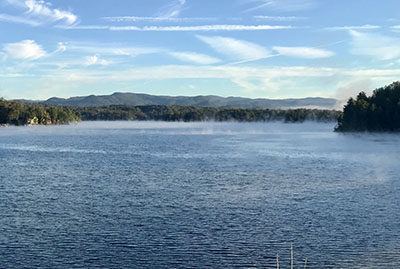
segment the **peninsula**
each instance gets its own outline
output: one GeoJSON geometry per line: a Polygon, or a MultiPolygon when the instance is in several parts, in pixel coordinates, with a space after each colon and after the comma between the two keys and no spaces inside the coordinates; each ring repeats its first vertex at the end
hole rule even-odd
{"type": "Polygon", "coordinates": [[[359,93],[356,99],[350,98],[344,108],[343,114],[341,114],[338,120],[338,124],[335,130],[339,132],[400,132],[400,80],[387,86],[374,90],[372,95],[368,96],[363,92],[359,93]]]}

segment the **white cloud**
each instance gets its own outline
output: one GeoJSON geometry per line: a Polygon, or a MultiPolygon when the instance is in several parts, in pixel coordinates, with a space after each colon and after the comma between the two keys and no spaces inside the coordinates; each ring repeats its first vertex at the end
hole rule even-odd
{"type": "MultiPolygon", "coordinates": [[[[123,56],[135,57],[140,55],[153,54],[167,54],[173,57],[182,61],[200,64],[214,64],[220,62],[220,60],[216,58],[203,54],[191,52],[180,52],[172,51],[168,49],[164,48],[150,47],[136,47],[124,46],[120,44],[114,43],[104,43],[100,45],[93,43],[77,42],[68,43],[68,51],[75,53],[102,55],[112,56],[116,57],[123,56]]],[[[59,48],[58,46],[57,52],[61,52],[67,50],[67,45],[64,43],[59,43],[59,48]]],[[[87,57],[89,63],[95,60],[97,56],[87,57]]],[[[96,62],[97,64],[100,62],[96,62]]]]}
{"type": "Polygon", "coordinates": [[[76,42],[68,44],[68,50],[80,53],[93,54],[91,53],[98,54],[107,55],[126,56],[130,56],[134,57],[139,55],[152,54],[160,53],[165,52],[165,49],[153,47],[138,47],[124,46],[120,44],[108,43],[97,44],[95,43],[76,42]]]}
{"type": "Polygon", "coordinates": [[[26,25],[35,26],[39,26],[40,24],[39,22],[32,20],[29,19],[24,17],[19,16],[15,16],[6,14],[0,14],[0,21],[15,23],[26,24],[26,25]]]}
{"type": "Polygon", "coordinates": [[[102,59],[95,55],[93,56],[89,56],[85,58],[85,62],[84,65],[87,66],[97,65],[106,66],[110,64],[110,62],[106,60],[102,59]]]}
{"type": "Polygon", "coordinates": [[[317,4],[317,0],[244,0],[243,2],[246,4],[254,4],[256,5],[244,11],[246,12],[250,12],[258,10],[272,10],[276,11],[287,12],[307,10],[315,8],[317,4]]]}
{"type": "Polygon", "coordinates": [[[394,25],[390,27],[392,31],[396,33],[400,33],[400,25],[394,25]]]}
{"type": "Polygon", "coordinates": [[[27,21],[30,21],[34,24],[41,24],[58,22],[62,22],[68,25],[71,25],[77,22],[78,19],[76,15],[71,12],[58,9],[54,8],[51,8],[51,4],[42,0],[8,0],[8,3],[15,6],[20,8],[25,9],[25,17],[15,17],[14,22],[27,24],[27,21]]]}
{"type": "Polygon", "coordinates": [[[258,16],[253,16],[253,18],[258,20],[275,21],[295,21],[308,19],[306,17],[288,16],[270,16],[256,15],[258,16]]]}
{"type": "Polygon", "coordinates": [[[105,25],[56,25],[55,27],[60,29],[71,30],[109,30],[110,28],[109,26],[105,25]]]}
{"type": "Polygon", "coordinates": [[[57,52],[63,52],[67,50],[67,47],[65,43],[61,42],[58,43],[58,47],[56,51],[57,52]]]}
{"type": "Polygon", "coordinates": [[[51,21],[63,21],[68,24],[72,24],[76,22],[77,20],[77,16],[70,12],[57,9],[53,9],[49,8],[50,4],[40,0],[26,0],[24,3],[28,9],[27,13],[31,15],[46,18],[51,21]]]}
{"type": "Polygon", "coordinates": [[[349,81],[343,81],[339,83],[338,82],[338,87],[336,92],[335,94],[335,98],[339,100],[346,100],[351,97],[356,97],[361,90],[370,94],[372,89],[373,89],[373,83],[371,79],[369,78],[355,78],[357,79],[352,79],[349,81]]]}
{"type": "Polygon", "coordinates": [[[162,10],[158,12],[157,17],[170,18],[179,16],[183,9],[185,4],[186,4],[186,0],[173,0],[171,3],[161,9],[162,10]]]}
{"type": "Polygon", "coordinates": [[[270,50],[256,44],[249,42],[226,37],[216,36],[204,36],[198,35],[197,38],[206,43],[216,51],[229,57],[239,61],[256,60],[270,57],[271,55],[270,50]]]}
{"type": "Polygon", "coordinates": [[[11,58],[23,60],[33,60],[38,59],[43,57],[47,54],[46,53],[42,48],[41,46],[37,44],[34,40],[24,40],[19,42],[6,44],[4,47],[4,52],[11,58]]]}
{"type": "MultiPolygon", "coordinates": [[[[270,50],[256,44],[241,40],[231,38],[216,36],[210,37],[198,35],[197,37],[201,40],[206,43],[218,52],[235,58],[241,61],[249,61],[267,58],[279,55],[272,55],[270,50]]],[[[325,58],[330,57],[334,55],[334,53],[330,51],[322,49],[307,47],[286,47],[276,46],[271,48],[280,55],[301,58],[313,59],[318,58],[325,58]]]]}
{"type": "Polygon", "coordinates": [[[170,79],[203,78],[207,79],[211,78],[232,79],[238,78],[249,79],[266,79],[292,77],[326,77],[336,75],[344,70],[332,68],[318,68],[302,66],[288,67],[256,67],[234,66],[218,66],[206,65],[202,66],[192,65],[165,65],[163,66],[139,67],[131,69],[120,70],[87,71],[78,69],[76,70],[62,70],[59,77],[70,74],[74,74],[74,78],[84,81],[88,80],[97,81],[129,81],[147,79],[159,79],[157,80],[170,79]]]}
{"type": "MultiPolygon", "coordinates": [[[[68,91],[74,86],[77,90],[87,89],[94,85],[102,84],[110,90],[122,84],[133,85],[131,82],[159,80],[157,85],[164,80],[201,79],[223,79],[225,83],[232,82],[243,90],[243,95],[257,97],[275,97],[279,98],[288,97],[321,96],[335,96],[335,92],[339,89],[346,86],[346,81],[371,80],[374,88],[390,83],[400,76],[400,69],[347,69],[323,67],[309,67],[305,66],[285,67],[241,66],[199,65],[167,65],[158,66],[112,69],[78,68],[77,66],[62,70],[54,69],[46,69],[38,74],[25,73],[21,70],[10,72],[24,76],[30,76],[30,80],[43,81],[43,85],[50,85],[54,93],[54,85],[68,91]],[[49,81],[58,82],[55,84],[49,83],[49,81]]],[[[202,91],[200,83],[197,90],[202,91]]],[[[42,88],[40,83],[35,88],[42,88]]],[[[33,85],[29,84],[30,90],[33,85]]]]}
{"type": "Polygon", "coordinates": [[[169,54],[174,57],[182,61],[205,65],[210,64],[214,64],[220,62],[220,60],[216,58],[206,55],[197,53],[189,52],[170,52],[169,54]]]}
{"type": "Polygon", "coordinates": [[[24,77],[24,75],[23,74],[15,73],[0,73],[0,77],[5,78],[13,78],[24,77]]]}
{"type": "Polygon", "coordinates": [[[400,76],[400,69],[363,69],[361,70],[343,70],[342,73],[346,75],[353,76],[362,77],[366,77],[372,79],[376,79],[384,77],[396,77],[400,76]]]}
{"type": "Polygon", "coordinates": [[[400,39],[379,34],[373,33],[364,33],[352,30],[349,31],[352,38],[351,47],[352,45],[351,52],[356,55],[362,55],[369,56],[375,58],[379,60],[391,60],[396,59],[400,57],[400,39]]]}
{"type": "MultiPolygon", "coordinates": [[[[211,31],[252,31],[271,30],[275,30],[294,29],[294,27],[289,25],[247,25],[214,24],[210,25],[181,26],[175,25],[177,26],[119,26],[97,25],[58,25],[55,27],[67,30],[100,30],[121,31],[125,31],[162,32],[180,32],[211,31]]],[[[167,18],[166,20],[176,21],[180,22],[186,18],[167,18]]],[[[188,20],[192,20],[192,18],[188,18],[188,20]]],[[[165,19],[160,18],[159,20],[163,20],[165,19]]],[[[208,18],[211,20],[214,18],[208,18]]]]}
{"type": "Polygon", "coordinates": [[[278,82],[274,81],[275,78],[258,78],[255,82],[254,79],[250,80],[244,76],[239,76],[235,78],[232,78],[232,82],[234,83],[243,89],[246,93],[251,94],[258,92],[268,92],[270,93],[279,91],[282,85],[278,82]]]}
{"type": "Polygon", "coordinates": [[[334,55],[334,53],[330,51],[322,49],[307,47],[284,47],[276,46],[272,49],[276,51],[281,55],[294,57],[311,59],[320,58],[326,58],[330,57],[334,55]]]}
{"type": "Polygon", "coordinates": [[[103,17],[104,20],[112,22],[136,22],[140,21],[161,22],[180,22],[185,21],[208,20],[214,18],[180,18],[178,17],[184,9],[185,3],[186,5],[186,0],[172,0],[170,3],[160,9],[160,11],[154,16],[125,16],[107,17],[103,17]]]}
{"type": "Polygon", "coordinates": [[[328,27],[324,29],[327,30],[336,31],[345,30],[370,30],[379,29],[382,27],[375,25],[370,25],[366,24],[368,25],[354,26],[344,26],[328,27]]]}
{"type": "Polygon", "coordinates": [[[149,17],[129,16],[117,16],[115,17],[103,17],[102,19],[106,21],[113,22],[140,22],[144,21],[155,22],[179,22],[198,21],[212,21],[216,20],[216,18],[210,17],[193,17],[189,18],[177,17],[149,17]]]}
{"type": "Polygon", "coordinates": [[[351,79],[349,80],[340,81],[337,85],[336,91],[334,92],[332,97],[338,101],[333,109],[342,110],[344,106],[347,102],[350,97],[356,98],[358,94],[363,90],[367,95],[371,94],[375,84],[373,80],[367,77],[351,77],[351,79]]]}
{"type": "MultiPolygon", "coordinates": [[[[246,95],[259,95],[278,96],[284,94],[293,98],[293,94],[288,94],[282,91],[287,89],[287,81],[292,81],[295,83],[297,77],[310,83],[317,79],[331,76],[337,73],[338,69],[326,68],[294,67],[283,67],[279,68],[275,67],[268,68],[262,67],[222,66],[214,66],[208,65],[204,66],[190,65],[167,65],[165,66],[141,67],[120,70],[100,69],[77,69],[55,70],[42,79],[46,81],[53,80],[66,87],[69,85],[84,85],[88,86],[92,83],[121,83],[131,82],[141,80],[149,80],[153,81],[157,80],[182,79],[221,79],[228,80],[240,87],[246,95]]],[[[302,92],[296,93],[301,96],[302,92]]],[[[297,85],[291,89],[296,89],[297,85]]]]}
{"type": "Polygon", "coordinates": [[[113,26],[109,27],[109,30],[114,31],[242,31],[265,30],[291,29],[292,29],[292,26],[282,26],[260,25],[202,25],[198,26],[147,26],[143,27],[133,26],[113,26]]]}

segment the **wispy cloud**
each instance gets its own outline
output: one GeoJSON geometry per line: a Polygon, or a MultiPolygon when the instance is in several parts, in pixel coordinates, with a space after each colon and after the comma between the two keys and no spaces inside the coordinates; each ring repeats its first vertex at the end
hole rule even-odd
{"type": "Polygon", "coordinates": [[[6,44],[3,49],[7,56],[14,59],[23,60],[35,60],[43,57],[47,54],[45,50],[33,40],[24,40],[19,42],[6,44]]]}
{"type": "Polygon", "coordinates": [[[318,48],[306,47],[293,47],[275,46],[270,49],[251,42],[226,37],[216,36],[211,37],[199,35],[197,37],[218,52],[228,56],[239,61],[239,63],[264,59],[276,56],[288,56],[292,57],[309,59],[326,58],[333,56],[334,52],[327,50],[318,48]],[[274,54],[271,52],[273,51],[277,52],[274,54]]]}
{"type": "Polygon", "coordinates": [[[239,61],[244,61],[257,60],[270,57],[271,55],[271,51],[263,47],[253,43],[245,41],[232,38],[217,36],[206,36],[198,35],[197,38],[204,42],[216,51],[229,57],[239,61]]]}
{"type": "Polygon", "coordinates": [[[287,21],[291,21],[289,22],[303,20],[307,19],[306,17],[288,16],[269,16],[258,15],[252,17],[257,20],[270,21],[280,21],[278,22],[287,21]]]}
{"type": "Polygon", "coordinates": [[[40,23],[34,20],[31,20],[31,19],[19,16],[15,16],[6,14],[0,14],[0,21],[7,22],[15,23],[24,24],[32,26],[39,26],[40,24],[40,23]]]}
{"type": "Polygon", "coordinates": [[[203,65],[214,64],[220,62],[220,60],[216,58],[203,54],[196,53],[190,52],[170,52],[169,54],[174,57],[182,61],[186,62],[190,62],[203,65]]]}
{"type": "Polygon", "coordinates": [[[266,68],[260,67],[256,68],[233,66],[167,65],[163,66],[126,68],[117,70],[106,68],[70,68],[63,70],[53,69],[36,75],[30,79],[30,83],[24,86],[32,92],[39,89],[44,90],[47,97],[54,96],[55,92],[58,96],[62,92],[67,96],[71,96],[71,89],[81,91],[85,88],[101,84],[107,88],[107,91],[119,90],[121,85],[130,85],[129,89],[139,81],[151,81],[151,83],[162,83],[163,80],[175,79],[179,80],[186,79],[218,79],[229,80],[234,84],[241,88],[244,94],[248,95],[269,96],[278,96],[284,94],[291,95],[278,90],[287,89],[286,84],[280,84],[284,81],[289,81],[298,77],[306,79],[328,76],[335,72],[334,70],[321,68],[293,67],[281,68],[266,68]],[[117,82],[118,86],[113,83],[117,82]]]}
{"type": "Polygon", "coordinates": [[[371,79],[375,79],[379,78],[384,77],[400,76],[400,69],[360,69],[358,70],[343,70],[343,74],[360,77],[367,77],[371,79]]]}
{"type": "Polygon", "coordinates": [[[103,17],[102,19],[106,21],[113,22],[182,22],[203,21],[213,21],[217,20],[217,18],[209,17],[189,17],[191,18],[185,17],[148,17],[128,16],[118,16],[114,17],[103,17]]]}
{"type": "Polygon", "coordinates": [[[275,78],[294,77],[322,77],[334,75],[343,71],[338,69],[320,67],[318,68],[302,66],[286,67],[256,67],[234,66],[217,66],[175,65],[163,65],[165,66],[139,67],[132,69],[114,71],[106,69],[102,71],[85,71],[80,69],[74,70],[62,70],[66,73],[59,73],[60,77],[68,78],[70,74],[74,73],[74,78],[84,81],[88,80],[105,81],[127,81],[147,79],[175,79],[200,78],[233,79],[239,77],[249,79],[275,78]]]}
{"type": "Polygon", "coordinates": [[[398,38],[386,36],[379,34],[373,33],[357,32],[359,31],[350,30],[349,32],[352,38],[351,47],[352,45],[351,52],[356,55],[362,55],[369,56],[375,58],[379,60],[391,60],[396,59],[400,57],[400,39],[398,38]]]}
{"type": "Polygon", "coordinates": [[[62,52],[66,51],[67,49],[67,47],[65,43],[61,42],[58,43],[57,51],[56,49],[55,53],[62,52]]]}
{"type": "Polygon", "coordinates": [[[71,42],[68,46],[68,50],[73,52],[87,54],[105,55],[124,56],[128,56],[135,57],[139,55],[152,54],[161,53],[166,51],[162,48],[152,47],[145,47],[125,46],[120,44],[108,43],[96,44],[98,43],[76,42],[71,42]]]}
{"type": "Polygon", "coordinates": [[[110,26],[104,25],[56,25],[55,28],[57,28],[67,30],[109,30],[110,28],[110,26]]]}
{"type": "Polygon", "coordinates": [[[59,9],[54,9],[50,8],[50,4],[43,1],[29,0],[27,0],[24,2],[28,9],[27,13],[33,16],[36,16],[40,18],[44,18],[50,20],[51,22],[58,21],[62,21],[68,24],[72,24],[76,22],[77,20],[77,16],[70,12],[61,10],[59,9]]]}
{"type": "Polygon", "coordinates": [[[343,26],[327,27],[323,29],[333,31],[337,31],[346,30],[344,31],[351,30],[369,30],[380,29],[381,27],[376,25],[372,25],[366,24],[368,25],[352,26],[343,26]]]}
{"type": "Polygon", "coordinates": [[[160,10],[153,16],[126,16],[104,17],[101,19],[111,22],[144,22],[142,21],[151,22],[176,22],[193,21],[197,21],[212,20],[215,18],[183,18],[179,16],[184,9],[185,3],[186,5],[186,0],[173,0],[165,6],[160,8],[160,10]]]}
{"type": "Polygon", "coordinates": [[[338,83],[337,89],[334,96],[338,101],[339,99],[339,109],[342,109],[346,101],[347,103],[348,98],[352,97],[355,98],[358,94],[359,92],[364,91],[373,87],[373,83],[371,79],[369,78],[351,78],[353,79],[343,81],[338,83]]]}
{"type": "Polygon", "coordinates": [[[157,17],[166,18],[171,18],[179,16],[183,9],[184,9],[184,5],[186,4],[186,0],[173,0],[171,3],[164,7],[158,12],[157,17]]]}
{"type": "Polygon", "coordinates": [[[95,56],[89,56],[85,58],[85,62],[84,65],[87,66],[97,65],[106,66],[111,64],[111,62],[104,59],[99,58],[97,55],[93,55],[95,56]]]}
{"type": "Polygon", "coordinates": [[[244,31],[267,30],[290,29],[294,28],[291,26],[282,26],[260,25],[203,25],[199,26],[164,26],[166,27],[158,26],[147,26],[143,27],[133,26],[115,26],[109,27],[109,30],[114,31],[244,31]]]}
{"type": "Polygon", "coordinates": [[[246,10],[244,11],[247,12],[251,12],[259,10],[273,10],[277,11],[288,12],[306,10],[312,9],[316,7],[317,3],[317,1],[313,0],[242,0],[242,3],[254,5],[246,10]]]}
{"type": "Polygon", "coordinates": [[[204,54],[192,52],[186,52],[172,51],[168,49],[164,48],[154,47],[144,47],[124,46],[120,44],[106,43],[99,45],[100,44],[82,43],[77,42],[69,44],[67,46],[63,43],[59,44],[59,47],[62,46],[69,51],[80,54],[95,54],[95,56],[91,56],[87,57],[87,63],[107,65],[102,62],[99,55],[113,56],[111,57],[125,57],[123,56],[135,57],[141,55],[156,54],[160,54],[169,55],[181,61],[193,63],[202,65],[213,64],[220,62],[221,60],[204,54]]]}
{"type": "Polygon", "coordinates": [[[13,78],[24,77],[25,75],[17,73],[0,73],[0,77],[5,78],[13,78]]]}
{"type": "Polygon", "coordinates": [[[398,31],[400,30],[400,25],[393,25],[395,26],[391,26],[391,29],[397,32],[398,31]]]}
{"type": "Polygon", "coordinates": [[[335,54],[331,51],[330,51],[322,49],[309,47],[286,47],[276,46],[272,49],[276,51],[281,55],[294,57],[301,58],[313,59],[320,58],[327,58],[332,56],[335,54]]]}
{"type": "Polygon", "coordinates": [[[208,65],[164,65],[156,66],[114,69],[102,68],[70,68],[62,70],[53,69],[35,74],[17,72],[8,72],[8,74],[16,74],[20,76],[28,76],[37,81],[35,85],[29,84],[29,89],[47,88],[50,95],[54,95],[54,85],[68,95],[68,91],[73,87],[77,89],[84,89],[92,85],[104,84],[111,91],[122,84],[133,85],[132,82],[141,80],[159,83],[164,80],[205,79],[221,79],[231,81],[243,90],[243,94],[258,97],[300,97],[304,96],[303,90],[307,89],[307,96],[333,96],[337,88],[341,86],[340,82],[355,80],[368,79],[378,86],[391,81],[400,75],[400,69],[355,69],[301,66],[281,67],[208,65]],[[321,91],[320,89],[327,79],[331,82],[321,91]]]}
{"type": "Polygon", "coordinates": [[[50,23],[59,22],[63,23],[67,25],[72,25],[78,21],[78,17],[71,12],[51,7],[51,4],[42,0],[7,0],[8,3],[14,6],[25,10],[24,14],[17,16],[3,14],[3,18],[8,18],[8,21],[11,22],[29,24],[35,26],[42,24],[50,23]]]}

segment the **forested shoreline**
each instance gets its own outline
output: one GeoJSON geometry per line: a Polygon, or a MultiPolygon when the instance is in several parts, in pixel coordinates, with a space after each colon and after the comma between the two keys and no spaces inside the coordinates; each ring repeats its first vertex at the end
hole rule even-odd
{"type": "Polygon", "coordinates": [[[20,102],[8,101],[0,98],[0,125],[43,125],[66,124],[79,121],[81,119],[80,115],[70,109],[66,107],[56,106],[45,106],[37,104],[25,104],[20,102]]]}
{"type": "Polygon", "coordinates": [[[356,99],[350,98],[345,106],[343,111],[338,120],[338,124],[335,130],[339,132],[400,132],[400,82],[398,81],[384,87],[374,90],[371,96],[368,97],[363,91],[359,93],[356,99]]]}
{"type": "Polygon", "coordinates": [[[133,106],[129,105],[115,105],[95,107],[63,106],[51,105],[40,103],[24,103],[13,101],[7,101],[0,98],[0,125],[41,125],[64,124],[80,121],[100,121],[133,120],[144,121],[148,120],[157,121],[180,121],[184,122],[207,121],[267,122],[271,121],[292,122],[316,121],[321,122],[338,122],[335,131],[340,132],[400,132],[400,82],[395,82],[387,86],[375,90],[371,96],[367,96],[364,92],[360,92],[356,98],[350,98],[345,106],[343,111],[299,108],[299,109],[257,109],[202,107],[198,106],[156,105],[133,106]]]}
{"type": "Polygon", "coordinates": [[[72,107],[72,110],[81,115],[82,120],[139,120],[170,121],[181,121],[185,122],[204,121],[224,121],[255,122],[280,121],[289,122],[320,121],[329,122],[336,121],[340,114],[340,112],[332,110],[304,109],[291,109],[287,110],[265,109],[250,109],[228,108],[197,107],[195,106],[172,106],[156,105],[142,106],[114,105],[113,106],[95,107],[72,107]]]}
{"type": "Polygon", "coordinates": [[[116,105],[97,107],[75,107],[51,106],[44,104],[28,104],[0,99],[0,124],[19,125],[41,125],[64,124],[80,121],[97,121],[134,120],[143,121],[147,120],[160,121],[181,121],[185,122],[204,121],[227,121],[250,122],[265,122],[272,121],[295,122],[313,121],[328,122],[335,122],[342,112],[332,110],[306,109],[289,109],[285,110],[275,109],[251,109],[229,108],[222,108],[187,106],[161,105],[129,106],[130,105],[116,105]]]}

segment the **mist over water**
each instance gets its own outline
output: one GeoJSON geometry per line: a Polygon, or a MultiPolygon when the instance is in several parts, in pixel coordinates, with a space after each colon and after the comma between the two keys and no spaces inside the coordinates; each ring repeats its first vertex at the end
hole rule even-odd
{"type": "Polygon", "coordinates": [[[279,254],[282,267],[289,268],[290,242],[294,245],[296,267],[303,268],[302,263],[307,257],[309,268],[400,268],[400,209],[399,190],[400,136],[393,134],[339,134],[333,132],[334,124],[230,123],[103,122],[84,122],[77,125],[0,128],[0,268],[20,268],[25,266],[37,268],[226,268],[239,267],[274,268],[275,256],[279,254]]]}

